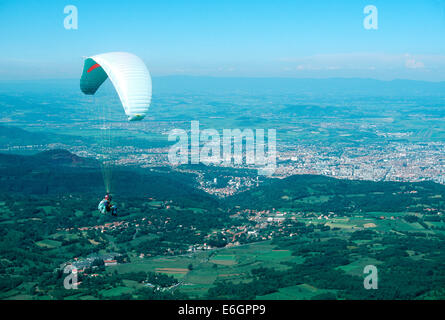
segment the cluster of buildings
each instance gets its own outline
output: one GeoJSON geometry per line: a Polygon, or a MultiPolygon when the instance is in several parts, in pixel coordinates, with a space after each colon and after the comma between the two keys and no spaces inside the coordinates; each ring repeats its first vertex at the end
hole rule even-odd
{"type": "Polygon", "coordinates": [[[92,268],[94,264],[98,261],[103,261],[105,267],[117,265],[118,263],[116,259],[115,258],[121,255],[117,253],[113,253],[101,254],[95,253],[97,254],[91,254],[85,258],[74,258],[74,261],[65,263],[62,267],[64,267],[67,265],[71,265],[76,269],[78,273],[83,273],[88,268],[92,268]]]}
{"type": "Polygon", "coordinates": [[[307,146],[300,146],[279,153],[278,169],[274,172],[276,176],[288,176],[302,174],[324,175],[341,179],[383,181],[392,181],[415,182],[427,180],[445,184],[445,159],[444,155],[445,143],[434,142],[426,143],[411,143],[391,142],[385,145],[367,145],[352,147],[343,147],[339,150],[333,147],[307,146]]]}
{"type": "MultiPolygon", "coordinates": [[[[296,143],[291,145],[284,143],[278,146],[277,159],[277,167],[272,176],[281,178],[293,175],[307,174],[328,176],[342,179],[359,180],[415,182],[429,180],[438,183],[445,184],[445,159],[444,154],[445,142],[414,142],[394,140],[384,143],[378,142],[349,145],[321,143],[306,145],[296,143]]],[[[112,154],[104,155],[105,150],[97,150],[97,145],[87,146],[74,146],[59,144],[49,145],[10,146],[7,151],[40,150],[51,148],[64,148],[82,157],[109,158],[117,165],[127,165],[145,167],[172,166],[168,159],[169,147],[149,148],[140,148],[132,146],[117,146],[111,150],[112,154]]],[[[226,197],[259,185],[258,178],[234,174],[221,178],[228,182],[222,185],[205,179],[205,175],[198,169],[186,169],[174,167],[176,170],[195,174],[200,189],[219,197],[226,197]]],[[[407,138],[405,133],[378,133],[376,134],[388,138],[407,138]]],[[[252,168],[247,165],[232,165],[237,168],[252,168]]]]}

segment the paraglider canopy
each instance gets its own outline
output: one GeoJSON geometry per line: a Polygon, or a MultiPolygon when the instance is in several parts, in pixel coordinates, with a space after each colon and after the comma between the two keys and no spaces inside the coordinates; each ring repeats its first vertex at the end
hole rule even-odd
{"type": "Polygon", "coordinates": [[[152,90],[151,78],[148,70],[143,61],[138,57],[130,53],[122,52],[111,52],[92,56],[85,59],[83,72],[80,81],[80,87],[83,93],[89,95],[94,95],[98,89],[107,78],[109,78],[118,94],[126,115],[129,121],[142,120],[146,115],[151,102],[152,90]]]}

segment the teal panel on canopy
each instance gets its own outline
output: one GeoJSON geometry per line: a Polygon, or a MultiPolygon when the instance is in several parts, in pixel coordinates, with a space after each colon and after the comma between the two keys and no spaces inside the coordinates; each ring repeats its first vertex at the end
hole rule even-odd
{"type": "Polygon", "coordinates": [[[80,87],[83,93],[89,95],[94,95],[98,89],[102,84],[108,77],[106,73],[100,65],[96,63],[93,59],[89,58],[85,60],[83,72],[80,81],[80,87]]]}

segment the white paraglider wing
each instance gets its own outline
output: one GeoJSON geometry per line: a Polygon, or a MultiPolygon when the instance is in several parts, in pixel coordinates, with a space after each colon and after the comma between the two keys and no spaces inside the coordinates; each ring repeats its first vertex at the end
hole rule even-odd
{"type": "Polygon", "coordinates": [[[111,80],[118,94],[123,107],[127,116],[130,121],[139,120],[143,119],[147,113],[151,102],[152,90],[152,84],[149,72],[143,61],[138,57],[132,54],[123,52],[113,52],[92,56],[86,59],[83,73],[80,82],[82,91],[86,94],[94,94],[107,77],[111,80]]]}

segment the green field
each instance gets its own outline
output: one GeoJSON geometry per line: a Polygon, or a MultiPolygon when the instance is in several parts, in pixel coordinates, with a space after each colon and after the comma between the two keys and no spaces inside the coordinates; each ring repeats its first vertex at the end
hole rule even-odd
{"type": "MultiPolygon", "coordinates": [[[[233,248],[226,248],[199,252],[192,254],[174,257],[134,258],[131,263],[114,266],[109,268],[109,272],[117,271],[122,274],[141,271],[163,273],[173,276],[181,281],[180,291],[197,298],[204,297],[210,287],[212,287],[216,280],[228,280],[238,283],[249,281],[249,274],[252,269],[260,267],[270,267],[278,269],[286,269],[286,267],[279,262],[287,261],[295,263],[300,263],[305,260],[300,257],[292,256],[290,250],[276,250],[275,246],[269,241],[265,241],[233,248]],[[187,268],[190,264],[193,266],[191,271],[187,268]]],[[[135,285],[133,284],[127,283],[130,287],[135,285]]]]}
{"type": "Polygon", "coordinates": [[[48,239],[44,239],[46,240],[43,240],[35,243],[40,247],[49,248],[49,249],[56,248],[60,246],[61,246],[61,242],[53,240],[48,239]]]}
{"type": "Polygon", "coordinates": [[[309,300],[314,297],[318,295],[330,293],[335,295],[336,291],[334,290],[329,290],[319,289],[314,287],[307,284],[300,284],[302,285],[297,285],[289,287],[280,288],[278,292],[273,293],[266,295],[257,297],[258,300],[309,300]]]}

